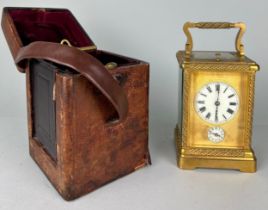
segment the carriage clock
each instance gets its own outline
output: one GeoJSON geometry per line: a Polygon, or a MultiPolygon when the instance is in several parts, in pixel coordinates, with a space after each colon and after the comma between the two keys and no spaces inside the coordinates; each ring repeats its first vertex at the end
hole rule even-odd
{"type": "Polygon", "coordinates": [[[187,38],[185,50],[177,52],[177,58],[180,65],[181,73],[181,88],[179,91],[179,98],[181,102],[179,105],[179,117],[178,124],[175,130],[178,158],[178,166],[183,169],[206,168],[218,168],[235,169],[245,172],[256,172],[256,159],[253,151],[251,147],[252,125],[254,98],[254,90],[255,74],[259,67],[255,62],[244,55],[244,48],[241,39],[246,27],[244,23],[210,22],[200,22],[196,23],[188,22],[184,24],[183,30],[187,38]],[[235,43],[236,51],[232,52],[210,51],[192,51],[193,45],[192,37],[189,30],[190,28],[209,29],[226,29],[239,28],[235,43]]]}

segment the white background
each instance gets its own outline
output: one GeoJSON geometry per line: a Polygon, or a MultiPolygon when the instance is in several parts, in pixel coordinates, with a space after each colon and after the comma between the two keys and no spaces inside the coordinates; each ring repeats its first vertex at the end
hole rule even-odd
{"type": "MultiPolygon", "coordinates": [[[[54,7],[70,9],[99,48],[148,61],[151,65],[150,94],[150,146],[153,165],[111,183],[73,202],[67,202],[63,201],[33,161],[28,154],[28,148],[26,110],[25,76],[17,71],[5,40],[0,32],[0,181],[0,210],[8,210],[25,209],[29,210],[44,209],[90,209],[113,210],[144,209],[148,210],[203,209],[268,209],[268,145],[266,135],[268,127],[268,109],[267,91],[268,61],[267,57],[268,47],[268,6],[265,0],[227,0],[223,1],[211,0],[196,1],[184,0],[109,0],[90,0],[86,1],[78,0],[49,0],[45,1],[37,0],[0,0],[0,9],[5,6],[44,7],[54,7]],[[228,21],[233,22],[242,21],[247,24],[247,31],[243,39],[247,56],[257,61],[261,67],[261,71],[257,73],[253,140],[253,144],[258,160],[258,171],[254,174],[248,174],[230,170],[212,170],[200,169],[192,171],[179,170],[176,166],[176,157],[173,140],[173,132],[177,119],[178,66],[175,54],[178,49],[183,50],[186,39],[181,29],[185,21],[228,21]]],[[[208,31],[193,30],[194,50],[234,50],[235,30],[208,31]]]]}

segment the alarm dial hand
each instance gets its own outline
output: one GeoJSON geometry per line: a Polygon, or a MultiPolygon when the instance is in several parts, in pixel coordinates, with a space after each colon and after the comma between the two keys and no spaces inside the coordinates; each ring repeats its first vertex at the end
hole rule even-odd
{"type": "Polygon", "coordinates": [[[221,137],[221,135],[217,133],[213,133],[213,135],[217,137],[221,137]]]}

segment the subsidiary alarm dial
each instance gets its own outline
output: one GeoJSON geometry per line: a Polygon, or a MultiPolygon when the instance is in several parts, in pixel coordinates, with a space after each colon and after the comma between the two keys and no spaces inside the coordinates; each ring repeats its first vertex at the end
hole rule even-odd
{"type": "Polygon", "coordinates": [[[204,120],[210,123],[215,124],[219,124],[224,123],[232,119],[238,110],[239,108],[239,98],[237,93],[234,88],[227,84],[222,82],[212,82],[214,83],[209,83],[202,87],[196,96],[195,101],[195,108],[199,116],[204,120]]]}
{"type": "Polygon", "coordinates": [[[224,140],[224,130],[222,128],[218,127],[211,127],[213,128],[209,128],[208,133],[208,138],[211,142],[215,143],[219,143],[224,140]]]}

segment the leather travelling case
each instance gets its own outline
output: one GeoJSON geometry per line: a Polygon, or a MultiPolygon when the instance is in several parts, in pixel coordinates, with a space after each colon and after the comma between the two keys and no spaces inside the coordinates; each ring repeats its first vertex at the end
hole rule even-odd
{"type": "Polygon", "coordinates": [[[148,103],[149,81],[149,65],[145,62],[97,49],[94,44],[69,10],[63,9],[28,8],[9,8],[3,9],[2,22],[2,27],[7,41],[19,71],[26,72],[29,146],[31,156],[65,200],[71,200],[90,192],[105,184],[134,171],[150,163],[150,159],[148,147],[148,103]]]}

